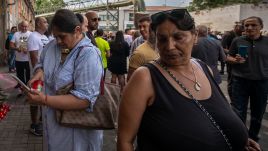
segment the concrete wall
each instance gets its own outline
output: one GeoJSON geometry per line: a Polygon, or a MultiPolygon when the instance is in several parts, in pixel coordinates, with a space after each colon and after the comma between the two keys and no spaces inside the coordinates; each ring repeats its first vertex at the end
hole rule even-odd
{"type": "Polygon", "coordinates": [[[235,23],[236,22],[251,16],[256,16],[261,17],[264,21],[264,30],[268,30],[268,16],[267,18],[268,10],[268,4],[261,4],[257,6],[255,6],[251,4],[240,4],[238,5],[233,5],[220,8],[217,8],[209,10],[205,10],[193,12],[191,12],[191,14],[194,18],[197,25],[208,25],[214,32],[214,30],[221,31],[227,31],[232,29],[235,23]]]}
{"type": "Polygon", "coordinates": [[[264,4],[257,6],[252,5],[248,4],[243,4],[245,5],[241,5],[240,19],[246,19],[248,17],[253,16],[257,16],[262,18],[263,20],[264,28],[262,29],[268,31],[268,4],[264,4]]]}

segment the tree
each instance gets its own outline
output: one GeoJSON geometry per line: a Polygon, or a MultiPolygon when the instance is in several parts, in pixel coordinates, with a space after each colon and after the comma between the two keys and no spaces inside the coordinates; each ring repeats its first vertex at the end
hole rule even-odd
{"type": "Polygon", "coordinates": [[[58,7],[64,6],[65,4],[63,0],[36,0],[35,9],[37,11],[44,9],[46,9],[58,7]]]}
{"type": "Polygon", "coordinates": [[[193,10],[200,10],[213,8],[223,6],[235,4],[244,3],[250,3],[257,4],[263,0],[194,0],[190,3],[189,10],[195,11],[193,10]]]}

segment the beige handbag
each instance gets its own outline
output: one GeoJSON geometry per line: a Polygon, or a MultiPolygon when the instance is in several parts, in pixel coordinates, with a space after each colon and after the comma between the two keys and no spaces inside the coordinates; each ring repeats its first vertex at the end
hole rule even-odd
{"type": "MultiPolygon", "coordinates": [[[[115,84],[101,82],[101,93],[98,97],[93,107],[93,112],[89,112],[84,109],[85,110],[67,110],[69,111],[61,110],[56,110],[56,119],[59,124],[63,126],[75,128],[96,129],[114,129],[116,126],[118,110],[119,101],[120,99],[120,86],[115,84]]],[[[73,87],[73,83],[72,83],[60,89],[56,92],[57,95],[61,95],[68,94],[71,89],[72,91],[73,87]]]]}

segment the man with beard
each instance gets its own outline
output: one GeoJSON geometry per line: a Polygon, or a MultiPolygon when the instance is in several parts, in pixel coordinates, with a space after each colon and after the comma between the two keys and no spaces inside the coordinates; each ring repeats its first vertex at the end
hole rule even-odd
{"type": "Polygon", "coordinates": [[[97,13],[93,11],[90,11],[86,13],[85,16],[87,17],[88,23],[88,32],[86,34],[89,39],[90,39],[93,44],[93,45],[97,46],[94,36],[92,32],[95,30],[97,30],[100,19],[97,14],[97,13]]]}

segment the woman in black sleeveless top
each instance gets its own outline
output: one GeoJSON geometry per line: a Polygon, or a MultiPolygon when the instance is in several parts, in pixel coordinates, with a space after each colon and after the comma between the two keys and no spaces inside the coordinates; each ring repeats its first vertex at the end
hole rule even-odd
{"type": "Polygon", "coordinates": [[[151,26],[152,30],[156,33],[156,41],[160,56],[158,60],[136,70],[125,88],[120,106],[119,118],[117,151],[134,151],[133,142],[137,135],[137,151],[240,151],[249,150],[256,151],[260,150],[258,144],[248,139],[247,129],[243,123],[239,118],[231,109],[223,94],[214,80],[207,66],[201,62],[191,59],[191,51],[197,37],[193,20],[186,9],[177,9],[158,13],[151,16],[152,21],[151,26]]]}

